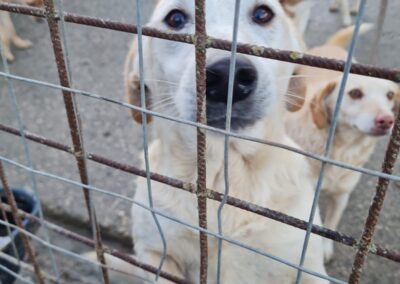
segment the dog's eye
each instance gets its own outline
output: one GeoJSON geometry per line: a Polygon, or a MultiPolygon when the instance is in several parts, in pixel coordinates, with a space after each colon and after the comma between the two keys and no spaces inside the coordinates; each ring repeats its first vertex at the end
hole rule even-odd
{"type": "Polygon", "coordinates": [[[394,97],[394,92],[391,91],[387,93],[387,97],[390,102],[394,97]]]}
{"type": "Polygon", "coordinates": [[[168,14],[164,20],[165,23],[170,27],[174,29],[178,29],[178,30],[183,28],[187,22],[187,15],[182,11],[176,9],[174,10],[173,10],[168,14]]]}
{"type": "Polygon", "coordinates": [[[354,89],[350,91],[349,94],[351,98],[356,100],[357,99],[361,99],[363,96],[363,92],[359,89],[354,89]]]}
{"type": "Polygon", "coordinates": [[[262,25],[269,23],[274,17],[275,16],[274,12],[267,6],[263,5],[258,7],[253,11],[252,18],[252,20],[256,23],[262,25]]]}

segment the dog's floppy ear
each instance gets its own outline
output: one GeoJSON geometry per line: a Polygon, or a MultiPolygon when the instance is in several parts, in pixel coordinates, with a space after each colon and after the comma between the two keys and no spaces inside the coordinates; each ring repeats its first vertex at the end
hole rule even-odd
{"type": "Polygon", "coordinates": [[[314,122],[319,129],[322,129],[328,126],[329,122],[329,115],[325,100],[333,91],[336,88],[337,84],[336,82],[331,82],[321,89],[315,96],[312,101],[310,106],[313,119],[314,122]]]}
{"type": "MultiPolygon", "coordinates": [[[[140,81],[138,71],[138,67],[136,63],[137,43],[136,38],[132,44],[126,59],[125,64],[125,89],[126,97],[129,103],[129,104],[140,107],[141,105],[140,81]]],[[[138,111],[131,109],[130,111],[133,118],[137,123],[142,123],[142,113],[138,111]]],[[[146,85],[145,87],[145,91],[146,105],[148,108],[151,104],[151,95],[150,91],[146,85]]],[[[152,116],[147,115],[147,121],[149,124],[152,120],[152,116]]]]}
{"type": "Polygon", "coordinates": [[[397,87],[397,91],[396,91],[393,99],[394,101],[393,113],[395,114],[395,116],[399,113],[400,109],[400,89],[398,88],[397,87]]]}
{"type": "Polygon", "coordinates": [[[305,100],[307,90],[306,81],[304,77],[302,77],[296,76],[296,72],[294,72],[289,82],[289,85],[287,95],[286,104],[287,110],[291,111],[289,112],[294,112],[298,111],[303,107],[305,100]]]}

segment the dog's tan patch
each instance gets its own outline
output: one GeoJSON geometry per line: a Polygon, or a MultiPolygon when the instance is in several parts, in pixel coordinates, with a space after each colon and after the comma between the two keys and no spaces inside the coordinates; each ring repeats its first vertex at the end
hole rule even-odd
{"type": "Polygon", "coordinates": [[[337,84],[336,82],[332,82],[328,84],[323,88],[323,89],[319,91],[312,101],[310,106],[313,119],[314,122],[319,129],[322,129],[328,126],[329,121],[328,112],[325,102],[325,100],[332,92],[335,88],[336,88],[337,84]]]}

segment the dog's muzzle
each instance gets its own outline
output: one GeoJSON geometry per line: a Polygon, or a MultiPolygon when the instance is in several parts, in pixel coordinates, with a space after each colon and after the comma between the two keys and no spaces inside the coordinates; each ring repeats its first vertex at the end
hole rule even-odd
{"type": "MultiPolygon", "coordinates": [[[[227,103],[228,99],[229,72],[230,66],[230,58],[225,58],[207,67],[207,80],[206,85],[207,107],[207,121],[210,126],[221,128],[225,128],[227,103]]],[[[244,111],[251,111],[251,96],[255,91],[257,87],[258,76],[257,71],[249,59],[242,57],[237,57],[233,89],[232,104],[232,118],[231,122],[232,129],[237,129],[248,125],[254,123],[244,111]]]]}

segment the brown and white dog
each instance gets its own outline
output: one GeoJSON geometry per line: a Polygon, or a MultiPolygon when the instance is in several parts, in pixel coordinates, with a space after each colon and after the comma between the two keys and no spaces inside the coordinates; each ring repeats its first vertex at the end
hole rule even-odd
{"type": "MultiPolygon", "coordinates": [[[[232,138],[229,144],[229,171],[230,195],[269,208],[306,220],[309,216],[314,192],[308,164],[304,157],[281,149],[232,138]]],[[[234,86],[232,118],[232,131],[297,147],[286,133],[283,119],[285,112],[285,96],[294,66],[286,63],[238,54],[234,86]]],[[[147,106],[154,111],[194,122],[196,115],[195,46],[145,36],[144,41],[144,76],[147,106]]],[[[233,207],[224,208],[222,219],[224,236],[241,242],[297,264],[301,253],[305,232],[233,207]]],[[[196,183],[197,168],[196,149],[196,128],[153,117],[150,120],[155,133],[155,139],[149,148],[151,170],[167,176],[178,178],[188,183],[196,183]]],[[[279,0],[247,0],[242,2],[239,23],[238,41],[287,50],[301,50],[301,39],[292,21],[279,0]]],[[[255,253],[223,241],[221,283],[294,283],[296,270],[255,253]]],[[[192,283],[199,283],[199,232],[165,218],[158,217],[168,245],[167,256],[163,270],[181,277],[192,283]]],[[[230,52],[208,49],[207,54],[207,124],[217,128],[225,128],[230,52]]],[[[132,208],[132,234],[138,259],[158,267],[163,248],[152,213],[134,204],[132,208]]],[[[147,26],[168,32],[193,34],[195,30],[195,9],[193,0],[160,0],[147,26]]],[[[196,196],[157,182],[152,182],[153,206],[159,211],[193,225],[198,224],[198,216],[196,196]]],[[[212,37],[231,40],[235,0],[207,0],[206,4],[207,34],[212,37]]],[[[224,193],[224,136],[207,131],[206,159],[207,163],[207,187],[224,193]]],[[[134,42],[128,55],[125,73],[126,89],[129,103],[140,106],[139,83],[139,63],[134,42]]],[[[304,267],[322,274],[326,274],[323,262],[323,243],[320,237],[312,235],[304,267]]],[[[217,239],[209,236],[209,270],[208,277],[209,283],[215,283],[217,263],[217,239]]],[[[218,202],[208,201],[208,229],[217,233],[217,217],[218,202]]],[[[149,204],[149,197],[145,180],[139,179],[135,199],[142,204],[149,204]]],[[[303,283],[327,283],[327,281],[304,273],[303,283]]],[[[138,122],[142,121],[140,113],[133,111],[133,117],[138,122]]],[[[320,217],[317,211],[316,224],[320,224],[320,217]]],[[[159,283],[168,283],[160,279],[159,283]]]]}
{"type": "MultiPolygon", "coordinates": [[[[391,81],[350,74],[338,120],[337,128],[330,157],[335,160],[348,163],[355,166],[363,166],[369,159],[380,137],[390,133],[394,120],[394,113],[397,108],[399,97],[399,87],[391,81]]],[[[296,69],[295,79],[299,81],[303,79],[302,84],[293,84],[292,92],[296,93],[305,99],[303,107],[295,105],[297,112],[288,113],[286,121],[287,130],[292,138],[304,149],[312,153],[323,154],[328,135],[332,115],[336,102],[343,73],[303,66],[296,69]]],[[[324,182],[322,188],[330,198],[326,210],[325,226],[331,229],[336,229],[351,194],[360,178],[360,173],[329,165],[326,168],[324,182]]],[[[349,41],[353,32],[353,27],[349,27],[332,36],[325,45],[311,49],[307,53],[319,56],[345,60],[348,52],[343,48],[349,41]]],[[[333,255],[333,245],[332,241],[327,241],[325,249],[325,257],[328,261],[333,255]]],[[[320,168],[320,162],[311,160],[315,182],[318,176],[320,168]]],[[[361,27],[361,33],[366,32],[370,27],[367,23],[361,27]]],[[[296,103],[302,103],[299,98],[296,103]]]]}
{"type": "MultiPolygon", "coordinates": [[[[11,50],[11,44],[18,48],[24,49],[28,48],[32,46],[32,42],[26,39],[21,38],[17,33],[9,12],[4,11],[0,11],[0,41],[3,53],[7,60],[10,62],[14,61],[14,56],[11,50]]],[[[20,4],[25,4],[33,6],[40,6],[43,4],[42,0],[11,0],[8,2],[14,2],[20,4]]],[[[7,1],[0,0],[0,2],[5,2],[7,1]]]]}

